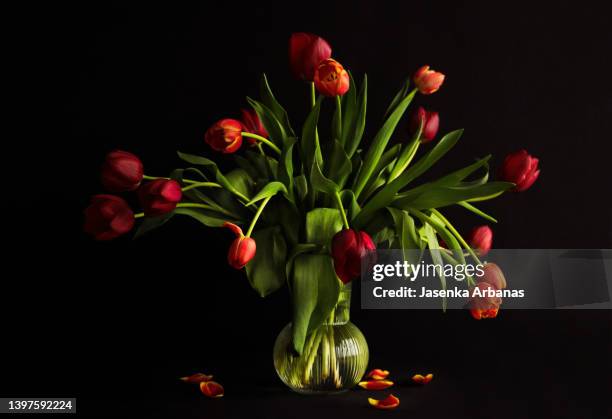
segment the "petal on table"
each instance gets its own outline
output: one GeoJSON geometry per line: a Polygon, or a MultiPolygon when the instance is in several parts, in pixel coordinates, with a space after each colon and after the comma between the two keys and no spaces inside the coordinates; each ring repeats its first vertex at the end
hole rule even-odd
{"type": "Polygon", "coordinates": [[[215,398],[219,398],[224,396],[224,388],[219,383],[212,381],[200,382],[200,389],[204,395],[208,397],[215,398]]]}
{"type": "Polygon", "coordinates": [[[399,406],[400,402],[399,398],[398,398],[393,395],[389,395],[388,397],[382,400],[377,400],[372,398],[368,398],[369,404],[375,408],[380,409],[391,409],[395,408],[399,406]]]}
{"type": "Polygon", "coordinates": [[[180,380],[181,380],[188,383],[199,383],[208,381],[212,381],[213,375],[208,375],[201,373],[196,373],[189,376],[181,377],[180,380]]]}
{"type": "Polygon", "coordinates": [[[365,389],[370,390],[383,390],[388,388],[394,385],[395,384],[391,381],[387,380],[373,380],[369,381],[365,381],[359,382],[359,386],[365,389]]]}

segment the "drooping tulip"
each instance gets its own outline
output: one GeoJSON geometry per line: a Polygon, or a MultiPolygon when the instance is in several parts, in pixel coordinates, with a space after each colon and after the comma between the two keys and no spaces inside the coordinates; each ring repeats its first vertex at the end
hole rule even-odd
{"type": "Polygon", "coordinates": [[[116,150],[108,154],[102,166],[101,177],[102,183],[107,190],[111,192],[120,192],[131,191],[137,189],[141,182],[144,174],[142,161],[135,155],[126,151],[116,150]]]}
{"type": "Polygon", "coordinates": [[[138,192],[139,199],[145,215],[150,216],[158,216],[173,211],[176,207],[177,203],[181,201],[182,195],[181,186],[177,181],[170,179],[156,179],[141,186],[138,192]]]}
{"type": "Polygon", "coordinates": [[[429,65],[425,65],[417,70],[413,77],[413,81],[421,94],[427,95],[431,94],[435,92],[440,88],[444,81],[445,75],[439,72],[430,69],[429,65]]]}
{"type": "Polygon", "coordinates": [[[490,227],[486,225],[482,225],[474,228],[471,232],[468,240],[472,248],[476,249],[479,255],[483,256],[487,254],[490,250],[492,246],[493,233],[490,227]]]}
{"type": "Polygon", "coordinates": [[[242,135],[243,125],[239,120],[229,119],[222,119],[211,126],[207,131],[205,135],[205,142],[216,151],[224,153],[233,153],[239,149],[242,143],[242,135]]]}
{"type": "Polygon", "coordinates": [[[241,228],[235,224],[226,221],[223,226],[228,228],[237,236],[232,243],[228,252],[228,262],[234,269],[241,269],[256,255],[256,243],[253,238],[245,236],[241,228]]]}
{"type": "Polygon", "coordinates": [[[85,232],[92,235],[97,240],[110,240],[120,236],[128,232],[133,228],[134,222],[134,214],[125,200],[117,196],[113,195],[100,194],[92,197],[90,205],[85,209],[85,221],[84,228],[85,232]]]}
{"type": "Polygon", "coordinates": [[[472,289],[470,302],[468,304],[471,315],[477,320],[496,317],[498,313],[502,299],[494,293],[499,290],[503,290],[507,285],[505,277],[499,266],[494,263],[486,263],[483,268],[483,273],[478,279],[476,286],[479,290],[472,289]]]}
{"type": "Polygon", "coordinates": [[[515,183],[516,185],[513,191],[518,192],[524,191],[531,187],[538,177],[541,171],[538,168],[539,160],[529,154],[526,150],[522,149],[514,153],[509,154],[505,159],[500,171],[500,178],[505,181],[515,183]]]}
{"type": "Polygon", "coordinates": [[[315,86],[318,92],[328,97],[340,96],[344,95],[349,89],[350,85],[350,81],[348,73],[340,63],[330,58],[321,62],[315,71],[314,80],[315,86]]]}
{"type": "Polygon", "coordinates": [[[332,247],[331,251],[334,262],[335,271],[337,275],[344,284],[361,275],[362,258],[367,258],[366,264],[373,264],[376,260],[375,245],[370,236],[365,231],[356,231],[352,229],[345,229],[336,233],[332,240],[332,247]]]}
{"type": "Polygon", "coordinates": [[[421,123],[423,124],[421,135],[421,143],[428,143],[434,139],[439,129],[439,116],[438,112],[425,110],[423,107],[419,107],[412,115],[410,122],[410,130],[414,135],[418,130],[421,123]]]}
{"type": "Polygon", "coordinates": [[[316,68],[322,61],[331,57],[331,48],[327,41],[320,37],[314,34],[301,32],[303,33],[293,33],[290,38],[289,45],[289,57],[291,70],[295,78],[307,81],[313,81],[316,68]]]}
{"type": "MultiPolygon", "coordinates": [[[[246,131],[263,137],[268,138],[269,134],[257,114],[253,109],[242,109],[241,112],[243,128],[246,131]]],[[[249,137],[244,137],[249,145],[256,145],[257,140],[249,137]]]]}

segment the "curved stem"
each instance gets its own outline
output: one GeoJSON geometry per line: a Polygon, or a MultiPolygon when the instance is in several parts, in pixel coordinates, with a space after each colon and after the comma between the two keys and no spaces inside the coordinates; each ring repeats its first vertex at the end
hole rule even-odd
{"type": "Polygon", "coordinates": [[[204,187],[221,188],[221,185],[214,182],[195,182],[197,183],[193,183],[186,187],[182,188],[183,193],[184,192],[189,190],[200,187],[204,187]]]}
{"type": "Polygon", "coordinates": [[[338,136],[337,140],[341,142],[342,134],[342,111],[341,96],[337,95],[336,98],[337,113],[336,130],[336,135],[338,136]]]}
{"type": "Polygon", "coordinates": [[[257,147],[259,150],[261,155],[264,157],[265,165],[267,172],[268,177],[271,179],[274,177],[273,174],[272,168],[269,161],[267,156],[260,142],[257,143],[257,147]]]}
{"type": "Polygon", "coordinates": [[[440,212],[435,209],[431,209],[431,212],[441,219],[443,223],[444,223],[457,239],[461,244],[470,254],[478,264],[482,264],[482,263],[472,248],[462,237],[459,233],[452,225],[440,212]]]}
{"type": "Polygon", "coordinates": [[[272,142],[264,137],[263,137],[259,135],[247,132],[243,132],[240,134],[244,137],[252,138],[257,140],[265,144],[275,151],[276,153],[280,155],[281,154],[281,150],[272,142]]]}
{"type": "Polygon", "coordinates": [[[316,91],[314,82],[310,82],[310,100],[311,108],[314,108],[316,103],[316,91]]]}
{"type": "Polygon", "coordinates": [[[196,203],[185,202],[183,203],[178,203],[176,207],[191,208],[200,208],[214,211],[217,210],[213,207],[209,205],[196,203]]]}
{"type": "Polygon", "coordinates": [[[249,238],[251,234],[262,212],[266,205],[272,197],[273,196],[266,197],[259,207],[253,218],[245,236],[249,238]]]}
{"type": "Polygon", "coordinates": [[[344,210],[341,198],[339,192],[336,191],[335,196],[343,221],[343,223],[346,229],[350,229],[350,227],[346,214],[345,210],[344,210]]]}

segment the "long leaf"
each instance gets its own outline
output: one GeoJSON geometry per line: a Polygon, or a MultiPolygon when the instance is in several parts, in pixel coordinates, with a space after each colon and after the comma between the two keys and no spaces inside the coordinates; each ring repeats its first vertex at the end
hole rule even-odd
{"type": "Polygon", "coordinates": [[[295,137],[295,134],[291,126],[287,112],[274,96],[270,87],[265,72],[262,76],[260,84],[260,93],[263,104],[269,108],[283,127],[285,132],[287,133],[289,137],[295,137]]]}
{"type": "Polygon", "coordinates": [[[287,253],[287,246],[284,238],[278,227],[270,227],[255,231],[252,236],[256,240],[257,246],[257,251],[254,258],[246,265],[246,270],[247,276],[251,285],[262,298],[266,296],[280,288],[286,281],[285,268],[287,253]]]}
{"type": "Polygon", "coordinates": [[[284,184],[280,182],[274,181],[265,185],[246,205],[247,206],[253,205],[255,203],[268,197],[273,196],[280,192],[286,195],[287,194],[287,190],[284,184]]]}
{"type": "Polygon", "coordinates": [[[279,146],[284,145],[288,137],[286,132],[281,123],[277,118],[271,109],[262,103],[247,97],[247,101],[257,114],[269,134],[269,139],[277,145],[279,146]]]}
{"type": "Polygon", "coordinates": [[[343,225],[341,215],[339,210],[334,208],[317,208],[310,211],[306,214],[305,230],[307,243],[323,246],[329,246],[334,235],[342,229],[343,225]]]}
{"type": "Polygon", "coordinates": [[[354,123],[350,124],[345,143],[345,149],[348,156],[350,158],[354,155],[362,139],[365,128],[366,119],[368,88],[367,74],[365,73],[357,102],[357,111],[354,119],[354,123]]]}
{"type": "Polygon", "coordinates": [[[463,201],[468,201],[488,197],[497,196],[505,191],[514,187],[514,184],[506,182],[490,182],[483,185],[479,185],[470,187],[434,187],[427,189],[421,194],[415,197],[398,199],[393,202],[394,206],[400,208],[408,208],[421,209],[438,208],[456,204],[463,201]]]}
{"type": "Polygon", "coordinates": [[[198,221],[208,227],[222,227],[225,222],[229,221],[235,223],[238,221],[234,220],[228,220],[227,216],[209,211],[193,208],[189,208],[179,207],[174,210],[175,214],[185,215],[190,217],[198,221]]]}

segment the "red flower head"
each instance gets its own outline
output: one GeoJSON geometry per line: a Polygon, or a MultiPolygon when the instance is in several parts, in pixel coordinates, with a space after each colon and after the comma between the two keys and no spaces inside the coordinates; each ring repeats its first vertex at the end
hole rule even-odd
{"type": "Polygon", "coordinates": [[[233,153],[239,149],[242,143],[242,137],[241,133],[243,129],[243,125],[240,121],[233,119],[222,119],[210,127],[205,134],[205,142],[216,151],[224,153],[233,153]]]}
{"type": "Polygon", "coordinates": [[[507,155],[500,171],[500,176],[502,180],[514,183],[516,184],[514,191],[519,192],[524,191],[531,187],[538,177],[540,173],[538,166],[539,160],[533,156],[529,155],[527,151],[523,149],[517,152],[507,155]]]}
{"type": "Polygon", "coordinates": [[[489,318],[494,318],[497,316],[502,299],[492,294],[488,295],[487,294],[506,288],[506,280],[499,266],[493,263],[486,263],[483,268],[484,274],[478,280],[476,287],[479,291],[477,296],[474,289],[471,290],[472,297],[468,305],[471,315],[477,320],[489,318]]]}
{"type": "Polygon", "coordinates": [[[182,195],[181,186],[177,181],[165,179],[157,179],[143,185],[138,191],[139,199],[144,211],[145,215],[150,216],[158,216],[173,211],[176,207],[177,203],[181,201],[182,195]]]}
{"type": "Polygon", "coordinates": [[[96,240],[111,240],[128,232],[133,228],[134,222],[134,215],[127,202],[118,196],[101,194],[93,196],[90,204],[85,211],[85,222],[84,229],[86,233],[93,235],[96,240]]]}
{"type": "Polygon", "coordinates": [[[418,130],[421,123],[424,125],[421,134],[421,143],[426,143],[432,141],[435,137],[438,131],[439,125],[439,116],[438,112],[430,111],[426,111],[423,107],[419,107],[412,115],[410,122],[410,130],[414,135],[418,130]]]}
{"type": "Polygon", "coordinates": [[[342,96],[349,90],[350,82],[348,73],[339,62],[329,58],[320,63],[315,72],[314,81],[316,89],[323,95],[333,97],[338,95],[342,96]]]}
{"type": "Polygon", "coordinates": [[[225,222],[223,226],[229,228],[236,236],[235,240],[232,243],[228,252],[228,262],[234,269],[241,269],[256,255],[256,243],[253,238],[244,236],[241,228],[233,223],[225,222]]]}
{"type": "Polygon", "coordinates": [[[290,38],[289,45],[289,55],[291,70],[294,76],[299,79],[307,81],[313,81],[316,68],[322,61],[331,57],[331,47],[324,39],[316,35],[308,33],[293,33],[290,38]]]}
{"type": "Polygon", "coordinates": [[[486,225],[481,225],[483,226],[475,227],[471,232],[469,238],[469,242],[472,248],[477,249],[478,253],[483,256],[487,254],[490,250],[492,246],[493,233],[490,227],[486,225]]]}
{"type": "MultiPolygon", "coordinates": [[[[250,133],[256,134],[265,138],[268,138],[269,135],[266,129],[263,125],[261,121],[256,112],[252,109],[249,110],[245,109],[241,109],[243,129],[250,133]]],[[[249,137],[245,137],[248,144],[252,146],[257,144],[257,140],[249,137]]]]}
{"type": "Polygon", "coordinates": [[[118,192],[131,191],[137,189],[143,178],[143,165],[140,159],[133,154],[123,151],[118,150],[110,152],[107,156],[102,167],[101,179],[103,184],[106,189],[112,192],[118,192]]]}
{"type": "Polygon", "coordinates": [[[356,231],[352,229],[346,229],[336,233],[332,240],[332,254],[335,270],[337,275],[344,284],[361,275],[361,261],[364,257],[368,258],[367,263],[372,265],[376,260],[375,245],[369,235],[363,231],[356,231]]]}
{"type": "Polygon", "coordinates": [[[431,94],[437,91],[441,86],[445,78],[445,74],[431,70],[429,66],[425,65],[418,69],[414,75],[413,80],[416,86],[420,93],[427,95],[431,94]]]}

